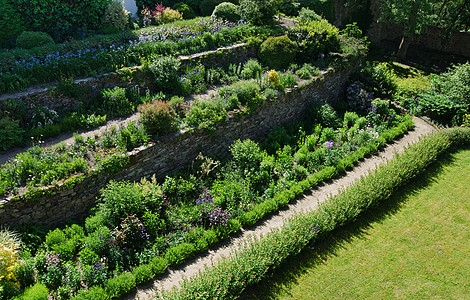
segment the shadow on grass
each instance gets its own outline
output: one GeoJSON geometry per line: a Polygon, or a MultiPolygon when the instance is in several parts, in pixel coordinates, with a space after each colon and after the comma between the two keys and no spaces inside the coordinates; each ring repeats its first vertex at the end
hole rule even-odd
{"type": "Polygon", "coordinates": [[[254,286],[247,288],[244,293],[239,297],[242,299],[275,299],[277,295],[281,293],[289,294],[289,286],[296,283],[298,278],[304,273],[328,260],[329,257],[336,255],[337,251],[347,247],[350,242],[355,238],[361,238],[368,235],[368,231],[374,223],[379,223],[390,216],[395,214],[400,211],[409,198],[419,193],[431,183],[436,182],[444,167],[455,161],[455,151],[441,156],[438,161],[430,165],[425,172],[395,191],[392,197],[382,202],[380,206],[373,207],[359,217],[359,218],[345,226],[337,229],[327,234],[315,242],[310,244],[299,254],[290,258],[285,262],[273,273],[271,277],[254,286]]]}

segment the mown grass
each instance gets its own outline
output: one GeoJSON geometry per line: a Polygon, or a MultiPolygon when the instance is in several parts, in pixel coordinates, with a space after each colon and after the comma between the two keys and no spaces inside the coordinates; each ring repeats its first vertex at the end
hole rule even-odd
{"type": "Polygon", "coordinates": [[[393,197],[376,208],[372,209],[353,223],[333,232],[298,255],[293,257],[274,273],[273,277],[247,290],[241,297],[247,299],[362,299],[419,298],[470,299],[470,202],[470,150],[466,149],[452,154],[445,155],[439,162],[432,165],[426,173],[395,193],[393,197]]]}

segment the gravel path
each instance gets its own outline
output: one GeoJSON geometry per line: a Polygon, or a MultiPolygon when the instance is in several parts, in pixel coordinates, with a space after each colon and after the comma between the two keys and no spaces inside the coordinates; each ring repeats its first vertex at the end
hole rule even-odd
{"type": "Polygon", "coordinates": [[[232,250],[236,249],[238,245],[252,236],[258,236],[266,234],[275,228],[281,227],[286,219],[305,211],[316,209],[319,203],[323,202],[329,197],[336,194],[341,190],[350,185],[361,177],[366,175],[371,170],[391,159],[395,154],[403,151],[409,144],[417,142],[421,137],[436,131],[435,127],[418,118],[414,117],[415,129],[407,134],[399,140],[389,145],[377,154],[362,161],[344,176],[322,185],[305,194],[305,196],[291,204],[285,209],[263,221],[262,223],[248,230],[242,229],[240,233],[233,237],[228,241],[200,255],[194,259],[181,266],[174,268],[170,268],[169,271],[126,297],[123,299],[150,299],[155,298],[158,291],[170,289],[178,285],[182,278],[193,276],[203,269],[205,265],[211,265],[223,257],[227,257],[232,250]]]}

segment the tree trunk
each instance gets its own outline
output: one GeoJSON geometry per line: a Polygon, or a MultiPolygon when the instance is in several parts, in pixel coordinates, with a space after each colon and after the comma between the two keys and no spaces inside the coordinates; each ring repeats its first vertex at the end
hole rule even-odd
{"type": "Polygon", "coordinates": [[[402,40],[399,47],[397,54],[397,59],[401,61],[405,61],[407,53],[408,48],[411,43],[412,42],[416,24],[417,22],[417,18],[419,6],[417,2],[413,2],[412,6],[411,7],[407,26],[405,27],[402,40]]]}
{"type": "Polygon", "coordinates": [[[396,56],[399,61],[406,61],[407,51],[412,41],[412,37],[411,37],[404,35],[402,38],[398,51],[396,56]]]}

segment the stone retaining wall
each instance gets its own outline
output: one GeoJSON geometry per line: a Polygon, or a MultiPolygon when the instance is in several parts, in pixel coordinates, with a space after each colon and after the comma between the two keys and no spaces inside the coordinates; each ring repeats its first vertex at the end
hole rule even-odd
{"type": "Polygon", "coordinates": [[[0,226],[14,227],[22,224],[29,223],[55,225],[60,224],[69,219],[84,218],[95,204],[100,190],[111,180],[138,180],[143,177],[148,177],[154,174],[161,179],[167,174],[187,166],[201,152],[205,155],[216,154],[227,151],[229,146],[237,139],[258,139],[266,134],[270,128],[281,125],[289,121],[298,119],[306,109],[316,102],[333,102],[343,95],[351,71],[335,71],[331,70],[319,78],[312,82],[285,92],[272,102],[266,102],[256,111],[248,115],[232,114],[223,124],[219,124],[214,132],[207,132],[203,130],[196,130],[192,132],[182,132],[171,136],[167,136],[153,144],[130,153],[130,162],[123,171],[114,175],[99,174],[88,177],[71,188],[65,189],[58,187],[51,187],[46,195],[39,196],[33,201],[24,201],[13,199],[3,204],[0,210],[0,226]]]}

